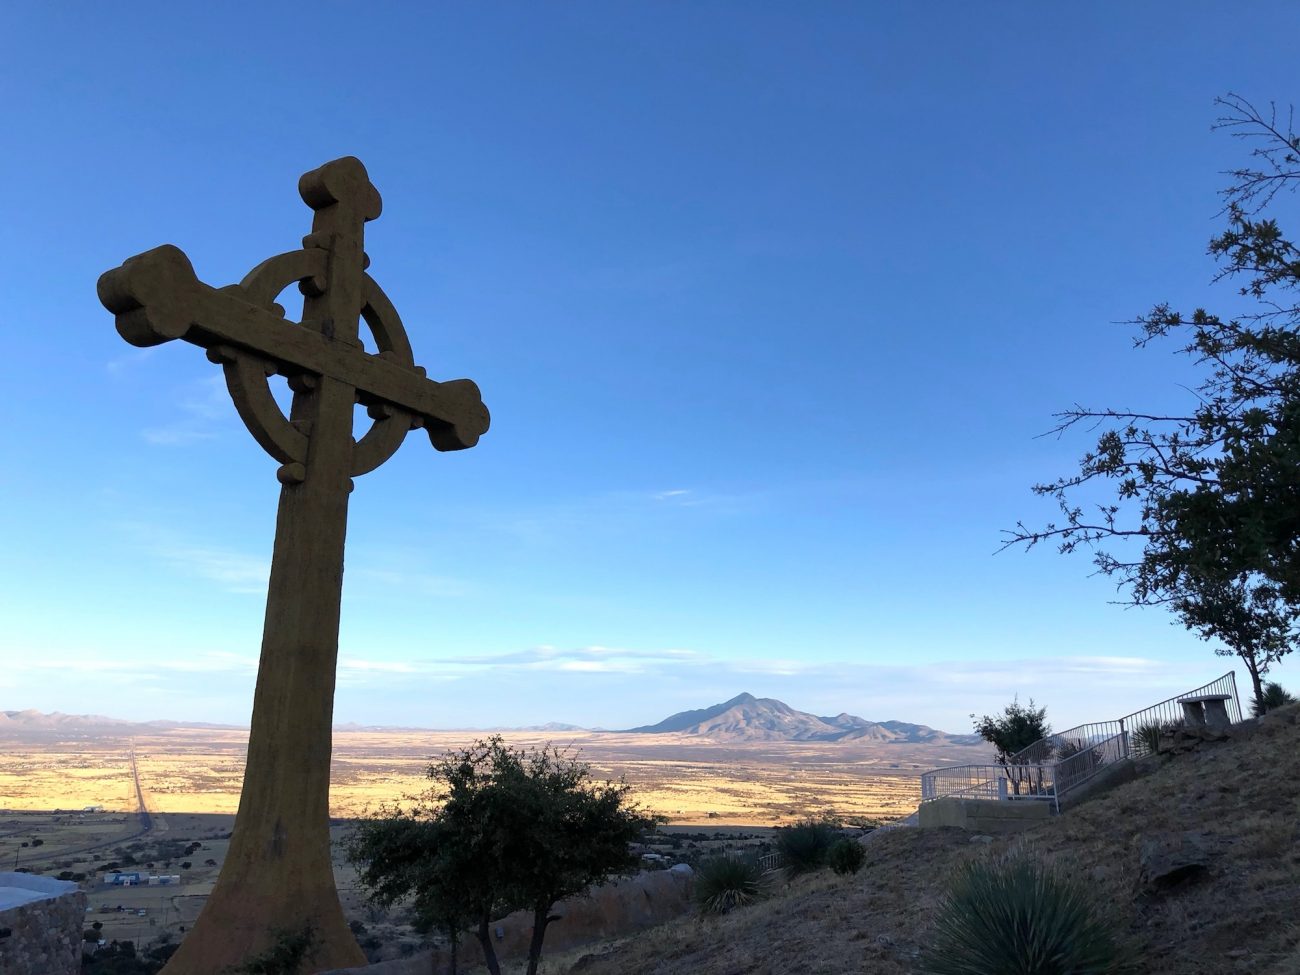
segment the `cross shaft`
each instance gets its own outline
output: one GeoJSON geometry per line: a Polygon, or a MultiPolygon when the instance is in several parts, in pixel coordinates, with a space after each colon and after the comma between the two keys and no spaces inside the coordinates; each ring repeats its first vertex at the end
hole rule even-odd
{"type": "Polygon", "coordinates": [[[253,270],[240,284],[218,289],[199,282],[185,253],[170,244],[138,255],[100,278],[99,295],[126,341],[142,347],[180,339],[202,347],[222,366],[237,409],[259,444],[280,462],[281,489],[244,783],[229,852],[202,914],[164,970],[169,975],[217,975],[271,947],[278,935],[310,931],[316,944],[312,970],[362,964],[363,957],[343,918],[331,872],[328,802],[332,722],[347,510],[353,477],[376,468],[396,450],[409,428],[424,426],[437,450],[472,447],[489,425],[488,415],[473,381],[434,382],[415,364],[403,327],[386,295],[366,273],[362,225],[380,214],[381,201],[360,162],[347,156],[303,176],[299,188],[304,201],[317,212],[303,249],[273,257],[253,270]],[[274,298],[295,280],[305,296],[302,323],[288,322],[274,298]],[[288,376],[294,395],[290,415],[284,418],[265,384],[273,371],[288,376]],[[359,443],[351,437],[355,403],[367,404],[375,425],[359,443]],[[368,355],[357,338],[363,318],[381,351],[368,355]]]}

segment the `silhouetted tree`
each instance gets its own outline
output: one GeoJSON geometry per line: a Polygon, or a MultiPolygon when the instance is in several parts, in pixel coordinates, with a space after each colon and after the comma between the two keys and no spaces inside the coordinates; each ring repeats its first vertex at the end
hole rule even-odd
{"type": "Polygon", "coordinates": [[[658,820],[629,803],[629,787],[623,782],[592,782],[590,766],[553,747],[524,751],[511,748],[497,735],[457,752],[450,752],[427,769],[435,786],[405,809],[387,809],[385,817],[360,824],[348,843],[349,855],[376,902],[389,904],[411,896],[420,923],[446,932],[454,948],[458,932],[473,925],[490,972],[500,975],[490,930],[493,920],[518,907],[532,910],[534,919],[528,965],[528,975],[536,975],[547,926],[556,919],[550,912],[556,901],[580,894],[619,871],[633,868],[638,862],[628,847],[658,820]]]}
{"type": "Polygon", "coordinates": [[[1272,105],[1267,113],[1231,93],[1217,102],[1225,111],[1215,125],[1252,145],[1245,165],[1230,172],[1231,183],[1223,192],[1227,229],[1212,239],[1208,248],[1221,267],[1215,279],[1237,281],[1239,294],[1255,302],[1254,311],[1226,319],[1200,308],[1188,316],[1163,303],[1137,319],[1139,348],[1169,337],[1206,372],[1184,414],[1163,414],[1077,407],[1057,414],[1057,435],[1080,425],[1103,428],[1094,448],[1083,455],[1077,472],[1033,489],[1057,501],[1062,520],[1032,529],[1022,522],[1004,536],[1004,546],[1054,541],[1063,554],[1090,548],[1099,571],[1113,577],[1131,604],[1165,606],[1203,639],[1218,639],[1247,665],[1258,697],[1267,668],[1296,645],[1300,598],[1300,306],[1294,294],[1300,283],[1300,251],[1263,210],[1289,197],[1300,179],[1300,137],[1272,105]],[[1112,499],[1090,503],[1088,494],[1109,482],[1112,499]]]}
{"type": "Polygon", "coordinates": [[[1019,794],[1023,776],[1022,772],[1009,761],[1019,752],[1038,741],[1051,735],[1051,729],[1046,719],[1046,708],[1035,708],[1032,697],[1027,706],[1020,705],[1017,697],[997,716],[986,715],[976,719],[973,714],[975,732],[996,748],[996,761],[1006,769],[1015,792],[1019,794]]]}

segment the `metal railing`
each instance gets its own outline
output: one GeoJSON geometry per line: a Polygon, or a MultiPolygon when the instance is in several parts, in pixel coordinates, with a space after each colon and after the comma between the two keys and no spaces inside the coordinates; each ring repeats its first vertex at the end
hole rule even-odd
{"type": "Polygon", "coordinates": [[[1166,700],[1125,717],[1120,721],[1127,731],[1132,757],[1141,757],[1154,751],[1159,732],[1171,730],[1182,725],[1184,716],[1181,701],[1185,698],[1215,694],[1229,694],[1226,706],[1230,722],[1234,724],[1243,720],[1235,679],[1235,672],[1230,672],[1204,686],[1166,700]]]}
{"type": "Polygon", "coordinates": [[[1006,764],[952,766],[928,771],[921,776],[922,802],[948,797],[996,800],[1033,799],[1051,800],[1058,811],[1061,799],[1116,762],[1131,757],[1140,757],[1153,750],[1160,734],[1183,723],[1183,699],[1220,693],[1229,696],[1225,703],[1231,724],[1241,721],[1241,710],[1233,671],[1216,680],[1116,720],[1084,724],[1043,738],[1008,758],[1006,764]]]}
{"type": "Polygon", "coordinates": [[[1098,742],[1112,738],[1124,732],[1121,721],[1107,721],[1084,724],[1063,732],[1056,733],[1035,742],[1008,759],[1009,764],[1036,765],[1052,762],[1065,750],[1068,755],[1098,742]]]}

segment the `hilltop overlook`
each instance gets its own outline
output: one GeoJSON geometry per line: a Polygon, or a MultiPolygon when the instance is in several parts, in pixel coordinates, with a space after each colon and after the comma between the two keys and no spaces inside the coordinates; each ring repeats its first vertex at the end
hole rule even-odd
{"type": "Polygon", "coordinates": [[[1077,875],[1114,908],[1114,922],[1133,943],[1143,975],[1291,975],[1300,970],[1300,932],[1294,917],[1300,870],[1296,812],[1300,799],[1300,706],[1292,706],[1234,728],[1232,740],[1187,754],[1141,760],[1138,777],[1018,837],[982,838],[953,828],[891,830],[867,838],[867,866],[849,879],[823,872],[782,886],[771,899],[708,922],[689,917],[586,953],[565,970],[586,975],[773,975],[786,972],[902,975],[912,971],[949,878],[959,864],[1021,845],[1077,875]],[[1162,883],[1150,876],[1153,856],[1173,846],[1197,861],[1186,880],[1162,883]]]}

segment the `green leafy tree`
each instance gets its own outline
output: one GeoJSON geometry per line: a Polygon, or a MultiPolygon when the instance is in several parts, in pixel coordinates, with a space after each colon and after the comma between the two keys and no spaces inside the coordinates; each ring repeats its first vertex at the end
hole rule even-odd
{"type": "Polygon", "coordinates": [[[1234,282],[1247,310],[1227,318],[1199,308],[1188,315],[1163,302],[1135,320],[1138,348],[1169,339],[1204,372],[1186,412],[1169,414],[1077,407],[1058,414],[1057,435],[1079,426],[1103,429],[1075,472],[1033,489],[1057,501],[1061,519],[1033,529],[1022,522],[1005,534],[1005,546],[1053,541],[1063,553],[1089,549],[1100,572],[1114,578],[1132,605],[1164,605],[1202,639],[1222,641],[1223,652],[1243,659],[1258,698],[1267,669],[1295,647],[1300,596],[1300,304],[1294,295],[1300,283],[1300,251],[1264,211],[1290,199],[1300,177],[1300,137],[1273,107],[1266,113],[1231,93],[1217,102],[1225,111],[1215,124],[1251,146],[1246,164],[1231,172],[1231,183],[1223,192],[1227,228],[1211,240],[1208,251],[1220,263],[1216,280],[1234,282]]]}
{"type": "Polygon", "coordinates": [[[526,751],[510,748],[498,735],[446,755],[429,767],[427,774],[436,785],[406,809],[387,810],[383,817],[361,824],[348,841],[348,855],[358,867],[360,879],[378,903],[389,904],[411,897],[420,922],[448,934],[454,951],[458,932],[473,926],[491,975],[501,973],[491,937],[492,921],[517,908],[531,909],[534,919],[528,964],[528,975],[536,974],[553,905],[638,864],[628,846],[656,824],[657,819],[630,804],[627,784],[592,781],[590,766],[553,747],[526,751]]]}
{"type": "Polygon", "coordinates": [[[1046,719],[1046,707],[1036,708],[1032,697],[1027,705],[1019,705],[1018,697],[1005,707],[1001,715],[985,715],[977,719],[972,715],[975,732],[996,749],[996,761],[1007,770],[1009,780],[1016,794],[1020,794],[1021,787],[1031,773],[1010,761],[1013,757],[1036,742],[1051,735],[1051,729],[1046,719]]]}
{"type": "Polygon", "coordinates": [[[450,972],[455,973],[460,932],[473,927],[490,973],[499,975],[500,968],[491,934],[491,923],[523,904],[512,897],[501,876],[500,843],[515,823],[515,815],[497,772],[508,754],[498,737],[443,756],[428,767],[427,775],[435,784],[429,791],[410,800],[410,806],[383,808],[379,817],[359,823],[346,842],[347,853],[374,902],[385,907],[411,898],[417,929],[438,931],[450,941],[450,972]]]}
{"type": "Polygon", "coordinates": [[[629,846],[655,827],[660,820],[629,803],[630,787],[622,782],[594,782],[591,777],[591,767],[563,751],[550,746],[525,753],[507,748],[497,739],[492,747],[498,786],[508,798],[515,820],[500,841],[500,873],[510,896],[533,911],[533,927],[526,975],[536,975],[547,926],[557,918],[550,910],[559,900],[583,894],[616,873],[633,871],[639,863],[629,846]]]}

